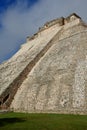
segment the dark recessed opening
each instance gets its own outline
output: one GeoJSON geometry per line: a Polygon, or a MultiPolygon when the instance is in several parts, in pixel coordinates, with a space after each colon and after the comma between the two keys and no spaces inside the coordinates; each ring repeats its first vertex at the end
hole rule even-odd
{"type": "Polygon", "coordinates": [[[0,102],[0,106],[2,104],[1,100],[0,102]]]}
{"type": "Polygon", "coordinates": [[[9,96],[9,94],[3,99],[3,103],[4,103],[8,100],[9,96]]]}

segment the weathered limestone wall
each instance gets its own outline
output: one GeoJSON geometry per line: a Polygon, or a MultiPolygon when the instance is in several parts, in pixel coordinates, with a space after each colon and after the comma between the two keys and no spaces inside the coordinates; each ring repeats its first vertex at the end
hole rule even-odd
{"type": "Polygon", "coordinates": [[[87,30],[81,25],[79,23],[77,27],[77,25],[72,28],[68,28],[67,31],[63,29],[59,38],[56,36],[54,42],[53,40],[54,44],[51,47],[32,69],[30,73],[27,76],[27,77],[18,90],[11,105],[11,109],[15,111],[28,112],[48,112],[69,113],[76,113],[83,114],[87,113],[87,102],[86,104],[87,98],[87,92],[86,88],[87,82],[87,76],[85,76],[87,71],[87,47],[86,42],[87,44],[87,30]],[[66,38],[66,34],[67,32],[67,36],[66,38]]]}

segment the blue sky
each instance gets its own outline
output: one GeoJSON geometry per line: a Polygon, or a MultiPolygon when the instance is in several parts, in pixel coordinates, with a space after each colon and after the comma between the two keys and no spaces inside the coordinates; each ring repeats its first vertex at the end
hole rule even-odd
{"type": "Polygon", "coordinates": [[[87,0],[0,0],[0,63],[1,63],[9,58],[18,51],[21,45],[21,44],[25,43],[26,39],[26,37],[31,35],[37,31],[39,27],[43,25],[46,22],[55,18],[57,18],[63,16],[65,17],[74,12],[81,16],[85,22],[86,20],[87,22],[87,0]]]}
{"type": "MultiPolygon", "coordinates": [[[[10,6],[13,4],[14,5],[16,5],[18,1],[19,0],[0,0],[0,12],[1,12],[5,10],[10,6]]],[[[27,0],[28,1],[27,2],[28,6],[32,6],[39,0],[27,0]]],[[[25,1],[27,1],[25,0],[21,0],[22,2],[25,1]]]]}

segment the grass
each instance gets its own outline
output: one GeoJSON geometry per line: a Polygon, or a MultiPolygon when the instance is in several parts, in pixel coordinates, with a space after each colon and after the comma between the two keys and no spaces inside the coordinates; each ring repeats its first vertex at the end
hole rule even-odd
{"type": "Polygon", "coordinates": [[[4,114],[0,114],[0,130],[87,130],[87,115],[70,115],[54,114],[32,114],[16,113],[6,113],[4,114]]]}

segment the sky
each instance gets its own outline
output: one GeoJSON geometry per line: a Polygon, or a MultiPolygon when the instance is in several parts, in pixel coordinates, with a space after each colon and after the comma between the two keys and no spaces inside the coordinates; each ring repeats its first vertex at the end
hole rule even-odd
{"type": "Polygon", "coordinates": [[[63,17],[61,16],[66,17],[73,13],[77,13],[86,23],[87,21],[87,0],[0,0],[0,64],[8,59],[14,55],[20,48],[21,44],[24,44],[26,41],[26,37],[29,36],[30,36],[37,32],[38,28],[48,21],[52,20],[56,18],[63,17]]]}

